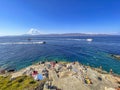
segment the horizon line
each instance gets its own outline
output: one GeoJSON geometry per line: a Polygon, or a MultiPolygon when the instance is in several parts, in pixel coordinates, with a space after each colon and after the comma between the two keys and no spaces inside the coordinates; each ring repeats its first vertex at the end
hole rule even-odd
{"type": "Polygon", "coordinates": [[[40,34],[23,34],[9,35],[0,35],[0,37],[9,36],[33,36],[46,35],[66,35],[64,34],[69,35],[73,36],[71,34],[75,35],[76,34],[76,36],[81,34],[82,35],[120,35],[120,34],[116,33],[118,34],[110,33],[42,33],[40,34]]]}

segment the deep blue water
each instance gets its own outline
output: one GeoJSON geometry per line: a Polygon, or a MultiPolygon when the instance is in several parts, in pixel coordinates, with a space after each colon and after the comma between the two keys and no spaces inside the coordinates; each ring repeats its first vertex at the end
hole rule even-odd
{"type": "Polygon", "coordinates": [[[120,56],[120,36],[81,36],[65,37],[61,37],[39,36],[19,36],[15,37],[0,37],[0,64],[1,68],[13,68],[20,69],[32,64],[41,60],[53,60],[72,61],[78,61],[82,63],[83,64],[89,64],[90,66],[97,67],[102,66],[104,70],[109,71],[112,67],[113,71],[117,74],[120,74],[120,60],[117,60],[111,57],[110,54],[119,54],[120,56]],[[46,44],[20,44],[20,43],[27,42],[29,41],[27,40],[29,37],[33,40],[29,42],[35,42],[46,41],[46,44]],[[86,42],[88,41],[84,40],[88,38],[92,38],[94,40],[91,42],[86,42]]]}

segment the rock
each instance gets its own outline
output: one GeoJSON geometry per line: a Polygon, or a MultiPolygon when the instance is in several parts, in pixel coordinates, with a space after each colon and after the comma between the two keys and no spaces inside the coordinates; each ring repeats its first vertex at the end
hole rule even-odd
{"type": "MultiPolygon", "coordinates": [[[[42,70],[44,74],[47,73],[48,73],[49,77],[48,77],[51,82],[51,86],[54,86],[61,89],[62,90],[115,90],[114,88],[119,86],[120,81],[120,77],[113,76],[112,74],[107,74],[101,73],[102,71],[102,69],[99,73],[99,70],[94,69],[90,67],[88,67],[81,65],[78,63],[73,64],[71,63],[64,63],[64,65],[58,62],[53,68],[49,68],[50,62],[45,62],[44,64],[40,64],[32,65],[26,68],[11,74],[13,78],[20,76],[24,75],[22,74],[24,73],[29,76],[31,72],[31,71],[36,70],[34,71],[38,71],[38,73],[42,73],[42,70]],[[85,84],[85,78],[87,77],[91,80],[92,84],[85,84]],[[69,70],[69,66],[72,66],[71,70],[69,70]],[[47,70],[49,71],[46,71],[47,70]]],[[[48,87],[47,86],[47,85],[48,84],[44,85],[44,88],[48,87]]],[[[45,90],[47,90],[46,88],[45,90]]]]}
{"type": "Polygon", "coordinates": [[[109,88],[105,87],[105,90],[116,90],[113,88],[109,88]]]}
{"type": "Polygon", "coordinates": [[[114,58],[118,59],[119,61],[120,59],[120,55],[112,55],[114,54],[110,55],[114,58]]]}

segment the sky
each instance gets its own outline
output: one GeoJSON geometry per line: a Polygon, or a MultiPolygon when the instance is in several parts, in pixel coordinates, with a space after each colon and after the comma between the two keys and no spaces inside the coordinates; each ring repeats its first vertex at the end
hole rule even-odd
{"type": "Polygon", "coordinates": [[[39,30],[42,33],[68,33],[104,33],[115,34],[120,33],[120,0],[0,0],[0,35],[18,35],[25,34],[30,30],[34,28],[35,30],[39,30]]]}

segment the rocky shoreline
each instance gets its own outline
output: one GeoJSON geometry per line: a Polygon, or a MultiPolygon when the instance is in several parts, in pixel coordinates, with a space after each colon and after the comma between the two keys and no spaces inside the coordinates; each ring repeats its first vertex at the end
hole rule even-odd
{"type": "MultiPolygon", "coordinates": [[[[108,73],[102,70],[102,68],[92,68],[89,66],[85,66],[78,62],[57,62],[52,61],[54,62],[40,62],[36,64],[35,64],[23,69],[16,72],[10,73],[8,75],[9,76],[11,76],[10,80],[14,80],[19,77],[24,76],[31,77],[36,83],[40,83],[33,89],[24,89],[24,88],[21,90],[120,90],[120,77],[118,76],[114,76],[111,71],[111,73],[108,73]],[[42,81],[42,85],[41,83],[42,81]]],[[[3,75],[5,75],[7,76],[6,74],[3,75]]],[[[18,90],[20,89],[15,89],[18,90]]],[[[2,90],[1,88],[0,90],[2,90]]]]}

